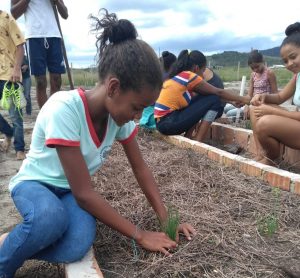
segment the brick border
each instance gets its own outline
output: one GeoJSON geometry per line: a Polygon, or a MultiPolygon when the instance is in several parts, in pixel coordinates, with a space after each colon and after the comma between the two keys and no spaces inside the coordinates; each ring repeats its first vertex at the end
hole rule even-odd
{"type": "Polygon", "coordinates": [[[182,148],[191,149],[198,153],[205,155],[209,158],[225,166],[233,167],[237,169],[241,172],[247,174],[247,175],[256,177],[268,183],[272,186],[277,187],[283,190],[289,191],[300,195],[300,175],[296,174],[257,162],[253,160],[242,157],[219,149],[215,147],[186,138],[182,136],[166,136],[162,135],[157,132],[156,134],[163,139],[168,142],[182,148]]]}

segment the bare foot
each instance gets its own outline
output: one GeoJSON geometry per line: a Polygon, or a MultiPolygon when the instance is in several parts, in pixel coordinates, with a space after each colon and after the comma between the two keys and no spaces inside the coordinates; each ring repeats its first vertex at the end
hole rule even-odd
{"type": "Polygon", "coordinates": [[[262,159],[257,161],[257,162],[267,165],[277,167],[278,165],[273,161],[272,160],[265,157],[262,159]]]}
{"type": "Polygon", "coordinates": [[[258,162],[263,159],[264,159],[264,156],[260,155],[256,155],[254,158],[254,160],[258,162]]]}
{"type": "Polygon", "coordinates": [[[0,246],[1,246],[8,235],[8,233],[5,233],[1,235],[0,238],[0,246]]]}

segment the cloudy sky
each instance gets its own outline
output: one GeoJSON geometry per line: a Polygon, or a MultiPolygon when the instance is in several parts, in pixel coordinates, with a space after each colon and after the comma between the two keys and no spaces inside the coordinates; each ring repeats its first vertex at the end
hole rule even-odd
{"type": "MultiPolygon", "coordinates": [[[[251,48],[266,49],[279,46],[284,36],[284,30],[290,24],[300,20],[300,0],[273,1],[253,0],[246,1],[240,0],[174,0],[170,1],[154,0],[86,0],[82,1],[70,0],[64,0],[69,12],[69,18],[66,20],[60,19],[66,45],[69,61],[75,67],[85,67],[95,63],[95,36],[90,34],[91,22],[88,18],[89,14],[97,15],[99,9],[103,7],[107,8],[109,12],[115,12],[120,19],[125,18],[131,20],[137,28],[140,38],[148,42],[158,54],[164,50],[169,50],[177,55],[182,49],[197,49],[208,55],[225,51],[232,50],[243,52],[248,52],[251,48]]],[[[0,0],[0,8],[9,12],[10,0],[0,0]]],[[[23,17],[17,20],[22,30],[24,30],[24,19],[23,17]]]]}

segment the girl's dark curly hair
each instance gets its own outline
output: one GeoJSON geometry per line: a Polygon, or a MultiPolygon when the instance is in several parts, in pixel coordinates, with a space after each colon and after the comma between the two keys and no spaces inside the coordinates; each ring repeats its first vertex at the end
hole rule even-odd
{"type": "Polygon", "coordinates": [[[300,47],[300,24],[299,22],[295,22],[297,23],[292,24],[287,27],[285,31],[286,37],[283,41],[281,45],[281,47],[287,44],[292,44],[298,47],[300,47]]]}
{"type": "Polygon", "coordinates": [[[100,18],[90,15],[90,19],[94,21],[91,31],[96,34],[96,45],[98,52],[98,72],[100,82],[103,82],[107,76],[111,75],[117,77],[120,81],[121,89],[126,90],[131,89],[138,92],[145,86],[153,90],[160,90],[162,85],[162,74],[158,58],[153,49],[144,41],[137,39],[137,32],[134,25],[129,20],[123,19],[118,20],[117,16],[113,13],[109,14],[106,9],[100,9],[99,14],[101,15],[100,18]]]}

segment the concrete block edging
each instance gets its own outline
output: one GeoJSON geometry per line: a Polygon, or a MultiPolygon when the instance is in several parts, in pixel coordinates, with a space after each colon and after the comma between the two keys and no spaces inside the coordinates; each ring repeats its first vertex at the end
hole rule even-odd
{"type": "Polygon", "coordinates": [[[246,174],[250,176],[254,176],[269,183],[272,186],[277,187],[283,190],[289,191],[300,195],[300,175],[296,174],[257,162],[253,160],[236,155],[206,144],[189,139],[179,135],[173,136],[169,136],[159,135],[166,141],[177,146],[182,148],[191,149],[221,164],[221,165],[233,167],[246,174]]]}

